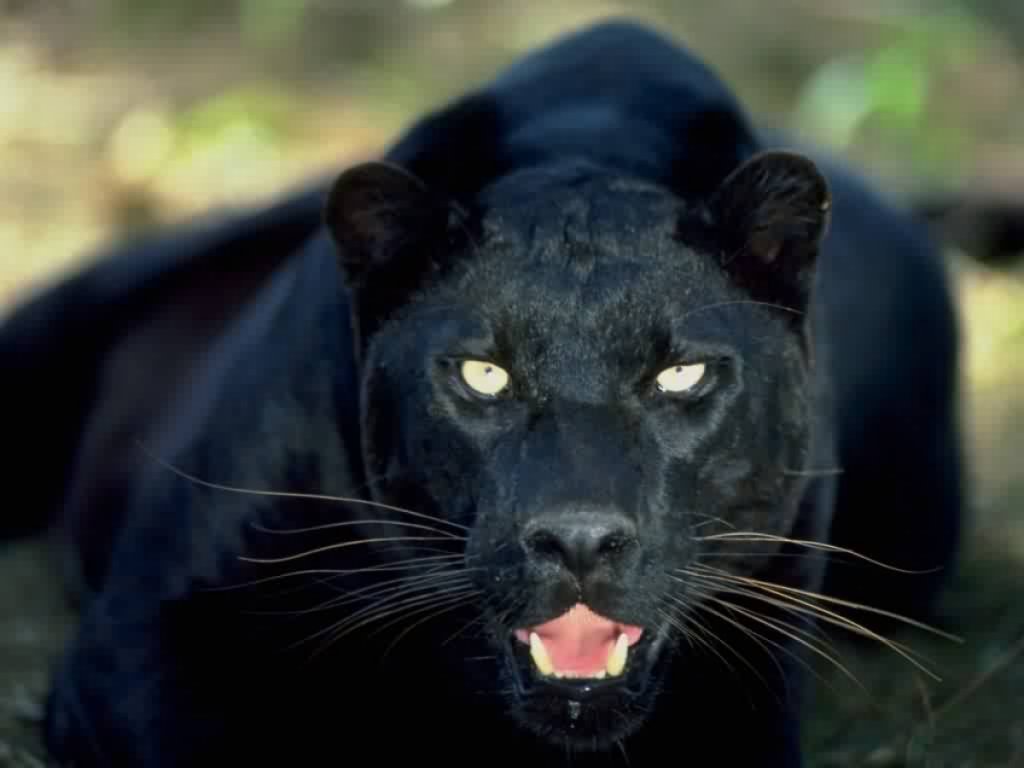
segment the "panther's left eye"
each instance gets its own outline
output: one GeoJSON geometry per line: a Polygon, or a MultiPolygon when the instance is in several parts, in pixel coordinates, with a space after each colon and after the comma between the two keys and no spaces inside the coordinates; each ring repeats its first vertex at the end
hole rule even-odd
{"type": "Polygon", "coordinates": [[[706,367],[704,363],[697,363],[688,365],[678,365],[665,369],[657,376],[656,380],[659,391],[671,393],[681,393],[689,391],[698,385],[705,375],[706,367]]]}
{"type": "Polygon", "coordinates": [[[509,379],[507,371],[491,362],[476,360],[464,360],[460,367],[460,373],[464,382],[477,393],[489,396],[496,396],[507,387],[509,379]]]}

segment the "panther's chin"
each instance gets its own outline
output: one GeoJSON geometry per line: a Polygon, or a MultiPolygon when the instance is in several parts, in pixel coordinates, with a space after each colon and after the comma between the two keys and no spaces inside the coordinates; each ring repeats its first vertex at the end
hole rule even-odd
{"type": "Polygon", "coordinates": [[[643,627],[616,622],[597,615],[584,605],[577,605],[556,620],[533,627],[518,628],[508,633],[506,649],[513,681],[514,708],[517,719],[529,730],[558,746],[582,751],[599,750],[620,741],[641,726],[663,671],[663,648],[668,634],[667,627],[643,627]]]}

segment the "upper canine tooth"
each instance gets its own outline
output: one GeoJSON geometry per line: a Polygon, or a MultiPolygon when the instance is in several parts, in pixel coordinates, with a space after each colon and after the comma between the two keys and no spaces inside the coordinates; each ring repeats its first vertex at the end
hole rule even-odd
{"type": "Polygon", "coordinates": [[[554,666],[543,643],[536,632],[531,632],[529,637],[531,658],[542,675],[547,676],[554,674],[554,666]]]}
{"type": "Polygon", "coordinates": [[[629,644],[627,635],[623,633],[619,635],[612,651],[609,655],[606,664],[606,671],[609,676],[614,677],[621,675],[626,665],[629,644]]]}

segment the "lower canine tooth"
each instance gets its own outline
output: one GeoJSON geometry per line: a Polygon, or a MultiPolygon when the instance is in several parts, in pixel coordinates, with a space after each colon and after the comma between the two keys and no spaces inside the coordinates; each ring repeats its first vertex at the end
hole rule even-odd
{"type": "Polygon", "coordinates": [[[555,670],[551,660],[542,641],[536,633],[531,633],[529,637],[531,657],[540,673],[545,676],[551,676],[555,670]]]}
{"type": "Polygon", "coordinates": [[[619,636],[612,651],[609,655],[606,664],[606,672],[611,677],[616,677],[622,674],[626,664],[628,653],[628,638],[626,634],[622,632],[619,636]]]}

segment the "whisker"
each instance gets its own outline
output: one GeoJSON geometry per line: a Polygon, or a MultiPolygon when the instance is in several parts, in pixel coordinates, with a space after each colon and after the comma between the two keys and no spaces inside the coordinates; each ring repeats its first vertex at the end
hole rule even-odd
{"type": "MultiPolygon", "coordinates": [[[[360,568],[346,569],[320,568],[295,570],[238,583],[216,586],[201,587],[202,591],[210,592],[227,591],[252,587],[275,581],[302,576],[327,576],[338,577],[373,573],[396,572],[411,570],[424,567],[421,563],[431,561],[456,560],[463,559],[464,555],[455,553],[403,559],[396,565],[369,566],[360,568]]],[[[316,583],[324,583],[323,579],[316,583]]]]}
{"type": "Polygon", "coordinates": [[[708,525],[714,524],[717,521],[713,520],[707,520],[691,525],[691,530],[695,531],[708,525]]]}
{"type": "Polygon", "coordinates": [[[730,300],[703,305],[685,313],[680,319],[683,320],[698,312],[718,308],[739,305],[750,305],[761,306],[776,309],[798,315],[803,315],[803,311],[777,303],[753,300],[730,300]]]}
{"type": "Polygon", "coordinates": [[[808,477],[831,476],[836,476],[844,473],[844,468],[833,468],[811,469],[796,470],[791,468],[782,467],[781,470],[783,474],[790,476],[804,476],[808,477]]]}
{"type": "MultiPolygon", "coordinates": [[[[758,638],[773,646],[791,658],[826,687],[838,696],[839,692],[833,685],[820,674],[799,654],[793,650],[732,618],[708,606],[706,602],[699,602],[696,607],[708,611],[746,633],[759,645],[772,660],[780,674],[784,679],[784,672],[776,656],[758,642],[758,638]]],[[[703,590],[689,583],[688,588],[692,590],[699,599],[706,601],[714,601],[728,611],[739,612],[735,605],[717,596],[712,592],[703,590]]],[[[835,652],[834,646],[825,639],[817,638],[812,632],[795,627],[791,627],[795,631],[803,632],[806,636],[819,641],[831,651],[835,652]]],[[[863,691],[865,686],[856,681],[863,691]]]]}
{"type": "Polygon", "coordinates": [[[847,554],[888,570],[911,575],[924,575],[940,571],[941,567],[924,570],[907,570],[896,567],[871,558],[854,550],[826,543],[807,540],[795,539],[772,534],[749,531],[733,531],[695,538],[700,541],[709,541],[734,540],[748,542],[766,541],[791,544],[820,550],[847,554]]]}
{"type": "Polygon", "coordinates": [[[150,452],[144,445],[137,441],[138,447],[154,461],[172,472],[197,485],[227,492],[267,497],[279,497],[304,500],[328,501],[340,503],[354,503],[402,513],[450,526],[469,532],[470,527],[423,513],[375,501],[349,497],[344,497],[322,494],[249,489],[207,481],[186,472],[176,467],[150,452]]]}
{"type": "Polygon", "coordinates": [[[465,578],[465,572],[461,569],[456,571],[446,570],[388,580],[350,591],[344,591],[339,595],[332,597],[313,607],[288,611],[248,611],[254,615],[306,615],[335,609],[359,600],[386,599],[398,593],[410,594],[440,587],[465,578]]]}
{"type": "MultiPolygon", "coordinates": [[[[962,644],[965,640],[957,636],[910,618],[885,610],[798,588],[767,581],[763,581],[752,577],[735,575],[707,565],[695,564],[693,568],[702,569],[721,578],[737,579],[749,584],[772,590],[777,590],[824,602],[870,613],[886,617],[932,634],[955,643],[962,644]]],[[[855,624],[852,619],[845,619],[855,624]]]]}
{"type": "Polygon", "coordinates": [[[381,519],[372,519],[370,520],[347,520],[300,528],[282,529],[272,529],[255,522],[248,524],[251,528],[260,532],[275,535],[286,535],[303,534],[354,526],[365,526],[378,524],[385,525],[399,525],[404,527],[430,531],[443,535],[454,540],[467,541],[466,537],[458,535],[434,526],[395,520],[381,519]]]}
{"type": "Polygon", "coordinates": [[[382,655],[382,659],[386,659],[398,642],[415,629],[428,621],[435,619],[442,615],[458,609],[466,605],[475,597],[479,594],[479,589],[475,592],[463,595],[459,601],[435,611],[411,625],[397,635],[387,647],[382,655]]]}
{"type": "Polygon", "coordinates": [[[441,644],[443,646],[447,645],[455,640],[458,636],[462,634],[478,623],[482,622],[486,617],[483,613],[465,623],[464,626],[444,640],[441,644]]]}
{"type": "MultiPolygon", "coordinates": [[[[433,555],[407,559],[405,562],[414,564],[398,568],[388,567],[357,569],[359,573],[418,571],[406,579],[424,578],[444,569],[466,573],[477,570],[478,567],[467,567],[468,559],[457,553],[447,555],[433,555]]],[[[335,583],[341,576],[334,576],[315,579],[316,583],[343,594],[351,591],[346,587],[335,583]]]]}
{"type": "Polygon", "coordinates": [[[275,558],[254,558],[246,556],[237,556],[240,561],[258,564],[274,564],[286,562],[328,552],[366,544],[394,542],[429,541],[451,541],[451,537],[427,537],[405,536],[396,536],[392,537],[376,537],[336,543],[319,547],[299,553],[275,558]]]}
{"type": "MultiPolygon", "coordinates": [[[[724,587],[720,585],[706,583],[703,587],[687,582],[687,588],[702,594],[708,599],[716,601],[734,610],[741,610],[744,606],[739,606],[735,603],[725,600],[722,593],[751,597],[793,614],[798,618],[806,613],[783,601],[773,600],[746,588],[736,587],[724,587]]],[[[811,642],[820,643],[832,652],[839,653],[834,645],[824,636],[814,622],[804,622],[807,626],[803,627],[787,624],[788,628],[806,638],[811,642]]],[[[702,574],[687,573],[692,577],[707,580],[702,574]]],[[[746,610],[755,610],[754,606],[748,606],[746,610]]],[[[670,576],[670,578],[678,579],[678,577],[670,576]]]]}
{"type": "MultiPolygon", "coordinates": [[[[281,588],[270,593],[267,597],[274,596],[278,597],[314,587],[324,587],[342,595],[351,594],[351,589],[337,583],[343,576],[338,574],[334,574],[312,579],[312,583],[307,585],[300,585],[290,588],[281,588]]],[[[450,569],[454,565],[458,568],[458,563],[435,562],[402,569],[404,571],[420,571],[409,576],[401,577],[396,577],[410,580],[423,579],[429,577],[440,569],[450,569]]],[[[388,579],[384,583],[393,582],[395,579],[388,579]]],[[[382,582],[374,582],[370,586],[378,585],[382,582]]]]}
{"type": "Polygon", "coordinates": [[[357,600],[360,596],[371,602],[347,614],[320,630],[313,637],[340,629],[346,626],[356,624],[365,618],[371,621],[385,617],[395,610],[400,610],[404,607],[433,599],[450,591],[470,586],[469,580],[452,578],[442,582],[433,582],[422,584],[400,585],[397,589],[393,586],[386,588],[378,595],[368,594],[356,595],[357,600]]]}
{"type": "Polygon", "coordinates": [[[809,557],[806,552],[777,552],[729,551],[727,552],[719,551],[702,555],[698,555],[698,559],[705,559],[714,561],[731,558],[747,560],[750,559],[760,558],[799,559],[809,557]]]}
{"type": "Polygon", "coordinates": [[[728,528],[735,530],[736,526],[723,518],[709,515],[703,513],[695,512],[695,515],[703,518],[703,521],[694,525],[691,525],[691,530],[696,530],[701,527],[715,523],[719,523],[728,528]]]}
{"type": "Polygon", "coordinates": [[[463,586],[453,585],[429,594],[403,598],[394,602],[386,601],[383,605],[379,604],[368,606],[290,646],[295,647],[326,635],[327,639],[320,649],[312,654],[311,658],[318,654],[347,635],[372,623],[384,620],[395,615],[414,615],[420,611],[441,604],[445,604],[452,599],[477,593],[477,589],[468,584],[463,586]]]}
{"type": "MultiPolygon", "coordinates": [[[[686,611],[685,621],[699,633],[693,635],[694,639],[698,640],[704,648],[708,649],[724,666],[738,683],[742,683],[743,679],[738,676],[736,669],[717,649],[715,645],[720,645],[738,659],[753,672],[754,676],[761,682],[767,692],[778,700],[777,693],[773,691],[759,671],[752,666],[750,662],[729,643],[725,641],[702,621],[696,610],[692,611],[686,611]]],[[[748,703],[753,704],[752,692],[744,686],[743,691],[747,697],[748,703]]],[[[677,598],[676,602],[682,608],[688,607],[677,598]]],[[[674,626],[681,627],[681,623],[675,621],[674,626]]],[[[701,606],[694,604],[697,608],[701,606]]]]}
{"type": "MultiPolygon", "coordinates": [[[[444,595],[436,595],[431,599],[422,599],[414,604],[407,606],[408,610],[393,611],[384,615],[334,633],[328,633],[328,636],[317,650],[311,653],[310,660],[323,653],[333,645],[340,641],[343,637],[373,621],[383,619],[398,613],[398,617],[376,631],[382,631],[396,622],[433,610],[437,610],[442,613],[439,609],[447,607],[453,610],[465,604],[475,597],[475,593],[471,590],[462,592],[444,595]]],[[[389,647],[393,647],[393,642],[389,647]]]]}
{"type": "MultiPolygon", "coordinates": [[[[774,594],[784,600],[776,600],[755,590],[724,587],[725,591],[744,595],[794,612],[812,616],[817,619],[860,635],[875,640],[900,655],[920,670],[940,683],[942,678],[929,670],[915,658],[912,650],[902,644],[884,637],[863,626],[832,611],[780,591],[776,591],[769,586],[761,584],[758,589],[774,594]]],[[[707,580],[730,583],[729,579],[718,576],[688,572],[691,576],[707,580]]]]}
{"type": "MultiPolygon", "coordinates": [[[[370,623],[384,619],[390,616],[391,620],[373,630],[371,634],[375,635],[388,629],[398,623],[413,616],[448,606],[446,610],[438,613],[446,612],[466,604],[480,594],[480,590],[473,588],[443,590],[434,596],[434,600],[420,600],[401,610],[388,612],[381,616],[375,616],[343,631],[334,637],[334,641],[370,623]]],[[[423,622],[421,620],[405,630],[396,640],[423,622]]],[[[395,640],[387,648],[393,648],[395,640]]],[[[387,650],[382,658],[387,655],[387,650]]]]}
{"type": "Polygon", "coordinates": [[[368,599],[368,595],[375,599],[380,597],[386,589],[389,593],[395,589],[410,589],[434,588],[445,584],[453,580],[464,580],[468,583],[470,574],[481,569],[477,568],[459,568],[453,569],[443,565],[438,565],[426,573],[403,577],[351,591],[346,591],[337,597],[332,599],[340,605],[355,599],[368,599]],[[389,582],[394,582],[389,586],[385,587],[389,582]],[[378,591],[378,587],[386,588],[378,591]]]}
{"type": "MultiPolygon", "coordinates": [[[[838,659],[826,650],[821,649],[818,644],[820,640],[808,631],[765,616],[754,611],[735,604],[716,596],[715,601],[727,607],[731,610],[771,629],[805,647],[834,666],[857,685],[863,692],[868,693],[867,689],[861,681],[838,659]]],[[[804,666],[818,679],[823,679],[803,661],[804,666]]],[[[789,652],[795,659],[799,657],[789,652]]]]}
{"type": "MultiPolygon", "coordinates": [[[[771,688],[760,672],[747,658],[705,625],[702,625],[703,632],[712,638],[719,645],[727,649],[749,669],[757,677],[767,690],[771,692],[771,688]]],[[[694,615],[695,610],[702,610],[708,607],[699,603],[687,604],[677,597],[669,595],[668,598],[683,608],[693,608],[689,615],[689,619],[696,625],[700,623],[694,615]]],[[[736,670],[731,665],[727,665],[734,675],[736,670]]],[[[724,658],[719,657],[725,663],[724,658]]]]}
{"type": "Polygon", "coordinates": [[[735,676],[737,671],[725,658],[708,638],[709,637],[726,648],[743,661],[745,661],[739,654],[726,643],[722,643],[719,638],[705,626],[692,614],[688,617],[693,633],[687,633],[682,622],[663,608],[656,609],[668,623],[686,636],[688,634],[719,659],[726,668],[735,676]]]}
{"type": "Polygon", "coordinates": [[[473,588],[468,579],[458,578],[451,578],[443,581],[411,586],[402,585],[399,589],[391,589],[386,596],[379,597],[371,605],[365,606],[335,623],[334,628],[338,629],[355,621],[355,628],[380,620],[398,611],[465,588],[473,588]]]}
{"type": "Polygon", "coordinates": [[[526,605],[527,601],[525,594],[520,592],[506,595],[502,600],[499,605],[493,608],[496,617],[499,624],[504,626],[510,624],[511,617],[516,611],[520,610],[526,605]]]}
{"type": "Polygon", "coordinates": [[[704,610],[735,627],[749,636],[771,659],[775,665],[781,677],[784,677],[784,672],[776,657],[759,641],[758,637],[781,648],[782,646],[761,636],[753,630],[711,608],[705,601],[716,600],[715,596],[710,592],[696,588],[692,585],[688,585],[698,599],[692,606],[694,610],[704,610]]]}
{"type": "Polygon", "coordinates": [[[692,650],[698,650],[694,644],[695,639],[693,632],[687,627],[685,619],[677,620],[665,610],[655,606],[661,616],[671,628],[680,634],[692,650]]]}

